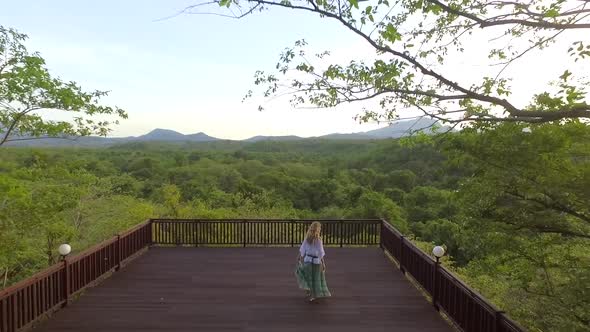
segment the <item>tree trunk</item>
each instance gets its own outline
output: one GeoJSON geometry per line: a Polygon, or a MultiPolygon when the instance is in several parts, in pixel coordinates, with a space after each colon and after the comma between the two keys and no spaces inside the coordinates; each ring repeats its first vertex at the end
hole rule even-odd
{"type": "Polygon", "coordinates": [[[54,262],[52,249],[53,247],[53,242],[50,236],[48,236],[47,239],[47,252],[46,250],[47,258],[48,266],[54,265],[53,264],[54,262]]]}
{"type": "Polygon", "coordinates": [[[9,267],[6,267],[5,274],[4,272],[3,284],[2,288],[5,288],[7,284],[8,275],[9,269],[9,267]]]}

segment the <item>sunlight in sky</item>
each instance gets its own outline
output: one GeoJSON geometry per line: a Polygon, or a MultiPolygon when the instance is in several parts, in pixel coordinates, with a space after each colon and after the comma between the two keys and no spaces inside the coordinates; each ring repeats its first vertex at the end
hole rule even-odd
{"type": "MultiPolygon", "coordinates": [[[[126,109],[130,115],[113,132],[113,136],[138,136],[156,128],[172,129],[185,134],[201,132],[220,138],[241,139],[257,135],[287,135],[314,136],[337,132],[365,131],[377,128],[377,124],[358,124],[353,118],[365,104],[346,105],[335,110],[293,110],[288,97],[267,101],[258,98],[242,103],[243,96],[254,87],[253,76],[256,70],[273,70],[281,51],[299,39],[305,38],[313,51],[331,50],[335,61],[346,63],[352,59],[371,59],[375,52],[360,39],[336,23],[307,13],[284,10],[271,10],[240,20],[200,15],[184,15],[160,20],[193,3],[189,0],[162,1],[154,0],[138,2],[108,0],[93,3],[76,1],[43,2],[22,0],[2,3],[0,18],[3,25],[16,28],[29,35],[29,48],[40,52],[53,73],[67,80],[77,81],[87,89],[111,90],[111,94],[104,102],[126,109]],[[256,108],[262,101],[267,109],[261,113],[256,108]]],[[[521,79],[513,84],[517,101],[526,104],[535,90],[543,87],[547,80],[539,80],[542,74],[552,77],[565,68],[539,73],[538,69],[544,60],[534,57],[511,70],[521,79]]],[[[445,66],[444,71],[457,79],[478,78],[482,70],[468,61],[475,55],[467,53],[456,57],[453,65],[445,66]]],[[[474,38],[472,45],[476,55],[487,42],[484,38],[474,38]]],[[[563,52],[561,48],[548,52],[563,52]]],[[[407,111],[404,116],[417,112],[407,111]]]]}

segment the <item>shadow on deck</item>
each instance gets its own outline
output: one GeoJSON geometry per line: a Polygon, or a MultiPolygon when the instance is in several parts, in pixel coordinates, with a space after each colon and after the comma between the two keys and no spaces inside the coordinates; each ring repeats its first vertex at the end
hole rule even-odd
{"type": "Polygon", "coordinates": [[[382,331],[423,331],[427,332],[452,331],[450,327],[417,290],[384,255],[379,248],[326,248],[327,281],[333,297],[317,304],[309,304],[304,301],[304,293],[297,288],[294,275],[296,248],[153,248],[97,287],[91,289],[64,310],[59,311],[50,319],[40,324],[34,331],[42,332],[65,331],[247,331],[361,331],[365,332],[382,331]]]}

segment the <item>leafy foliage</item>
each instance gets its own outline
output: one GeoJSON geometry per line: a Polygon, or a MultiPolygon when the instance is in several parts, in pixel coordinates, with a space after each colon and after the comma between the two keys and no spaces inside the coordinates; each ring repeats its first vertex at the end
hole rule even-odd
{"type": "MultiPolygon", "coordinates": [[[[379,0],[366,5],[356,0],[305,1],[224,0],[205,3],[242,11],[237,18],[274,6],[310,12],[338,22],[378,51],[374,60],[324,65],[330,52],[307,56],[305,40],[282,52],[275,73],[256,72],[255,81],[266,97],[280,94],[283,87],[296,92],[291,102],[322,107],[379,99],[378,109],[365,109],[357,119],[394,121],[406,108],[419,109],[426,116],[453,123],[471,122],[463,131],[435,137],[419,136],[408,140],[372,142],[309,141],[180,145],[132,144],[97,150],[60,150],[0,149],[0,281],[3,287],[55,262],[57,244],[69,241],[77,252],[149,217],[204,218],[256,217],[261,218],[386,218],[427,251],[435,244],[444,244],[450,254],[443,262],[532,331],[590,331],[590,207],[590,128],[584,120],[590,117],[585,80],[572,69],[573,63],[588,60],[590,47],[585,40],[574,41],[561,59],[548,65],[561,66],[562,74],[535,95],[527,106],[517,108],[510,85],[516,77],[505,77],[506,68],[527,56],[531,50],[548,48],[565,30],[590,30],[588,1],[499,1],[379,0]],[[463,82],[441,70],[452,58],[465,52],[467,38],[474,38],[496,27],[504,29],[500,37],[488,45],[486,60],[499,65],[499,70],[472,83],[463,82]],[[291,78],[292,69],[310,79],[291,78]]],[[[29,54],[24,45],[25,35],[0,26],[0,146],[8,141],[49,136],[106,135],[112,122],[93,119],[110,115],[126,118],[125,111],[97,104],[106,91],[84,92],[77,84],[52,77],[38,53],[29,54]],[[49,109],[75,113],[72,121],[46,121],[36,111],[49,109]]]]}
{"type": "Polygon", "coordinates": [[[29,53],[24,44],[27,36],[13,29],[0,26],[0,146],[9,141],[33,139],[47,137],[55,137],[70,138],[76,136],[100,135],[105,136],[109,133],[111,124],[117,124],[119,120],[97,119],[97,116],[113,116],[125,119],[127,115],[124,110],[116,107],[102,106],[97,102],[108,93],[104,91],[97,91],[87,92],[74,82],[65,82],[51,75],[45,66],[45,60],[37,53],[29,53]],[[72,114],[72,121],[57,121],[45,119],[39,114],[43,110],[64,111],[72,114]]]}
{"type": "Polygon", "coordinates": [[[588,250],[590,243],[590,211],[586,203],[590,198],[588,188],[590,180],[590,126],[579,122],[571,122],[561,125],[543,124],[525,128],[515,124],[505,124],[491,130],[467,130],[445,143],[452,161],[473,166],[473,176],[463,179],[457,197],[463,209],[463,216],[458,219],[465,232],[456,241],[463,246],[464,255],[471,252],[473,256],[465,267],[465,274],[489,296],[534,329],[542,331],[588,331],[589,324],[587,293],[590,271],[587,267],[590,257],[588,250]]]}
{"type": "Polygon", "coordinates": [[[374,61],[362,61],[353,58],[345,64],[330,60],[328,51],[309,55],[306,41],[299,40],[280,55],[275,72],[257,71],[254,83],[261,86],[264,97],[293,94],[292,103],[297,106],[332,107],[345,103],[362,102],[365,109],[358,116],[359,121],[392,121],[400,118],[400,114],[408,109],[421,111],[424,115],[447,123],[478,122],[517,122],[540,123],[590,117],[590,109],[585,88],[588,82],[582,73],[576,72],[575,63],[589,59],[590,46],[584,38],[590,28],[590,9],[587,1],[556,1],[534,0],[523,2],[516,1],[402,0],[393,1],[381,0],[362,3],[356,0],[297,0],[291,1],[252,0],[248,1],[217,1],[197,3],[185,9],[184,13],[218,13],[219,8],[210,8],[211,3],[224,7],[221,16],[241,18],[259,11],[276,7],[316,14],[320,17],[341,24],[344,29],[363,40],[376,52],[374,61]],[[526,75],[510,75],[508,68],[533,55],[535,50],[544,50],[557,45],[563,50],[559,60],[544,62],[545,70],[556,70],[565,73],[547,84],[547,88],[538,91],[527,106],[519,106],[524,96],[513,96],[512,82],[531,79],[526,75]],[[481,77],[474,80],[446,67],[459,57],[474,58],[475,63],[483,70],[481,77]],[[565,31],[580,31],[574,42],[564,38],[565,31]],[[380,106],[364,103],[368,100],[377,100],[380,106]],[[478,44],[477,40],[488,40],[478,44]]]}
{"type": "Polygon", "coordinates": [[[588,201],[590,177],[590,127],[584,123],[572,121],[564,124],[540,124],[528,127],[514,123],[491,126],[487,124],[440,136],[420,136],[403,140],[353,141],[306,140],[301,141],[209,144],[130,144],[100,149],[52,149],[4,148],[0,152],[0,271],[6,286],[55,261],[57,244],[66,241],[79,251],[150,217],[207,218],[386,218],[426,250],[443,243],[450,255],[442,261],[497,305],[532,331],[587,331],[590,304],[587,299],[590,231],[588,201]]]}

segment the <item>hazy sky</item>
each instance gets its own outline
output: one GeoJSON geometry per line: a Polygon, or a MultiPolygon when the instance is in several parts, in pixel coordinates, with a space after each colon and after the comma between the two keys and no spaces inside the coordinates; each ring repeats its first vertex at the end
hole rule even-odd
{"type": "MultiPolygon", "coordinates": [[[[21,0],[17,1],[0,0],[0,25],[16,28],[29,35],[29,49],[39,51],[46,60],[51,71],[64,79],[77,81],[87,89],[99,89],[112,91],[106,102],[127,109],[130,118],[114,129],[113,136],[141,135],[155,128],[168,128],[187,134],[203,131],[210,135],[223,138],[240,139],[256,135],[287,135],[314,136],[328,133],[373,130],[377,125],[359,125],[352,119],[362,105],[352,105],[333,110],[292,110],[286,97],[267,104],[264,112],[257,111],[258,100],[242,103],[242,98],[248,90],[253,88],[253,74],[257,69],[272,70],[281,51],[296,40],[305,38],[314,50],[333,50],[336,57],[343,59],[372,56],[373,52],[366,44],[334,22],[301,12],[286,10],[273,10],[240,20],[200,15],[181,16],[161,21],[156,20],[170,15],[196,1],[163,0],[125,1],[106,0],[93,2],[72,0],[38,1],[21,0]]],[[[447,70],[466,70],[461,59],[457,59],[456,66],[447,70]]],[[[521,75],[537,75],[525,66],[519,68],[521,75]]],[[[529,86],[539,81],[532,78],[522,86],[529,86]]]]}

